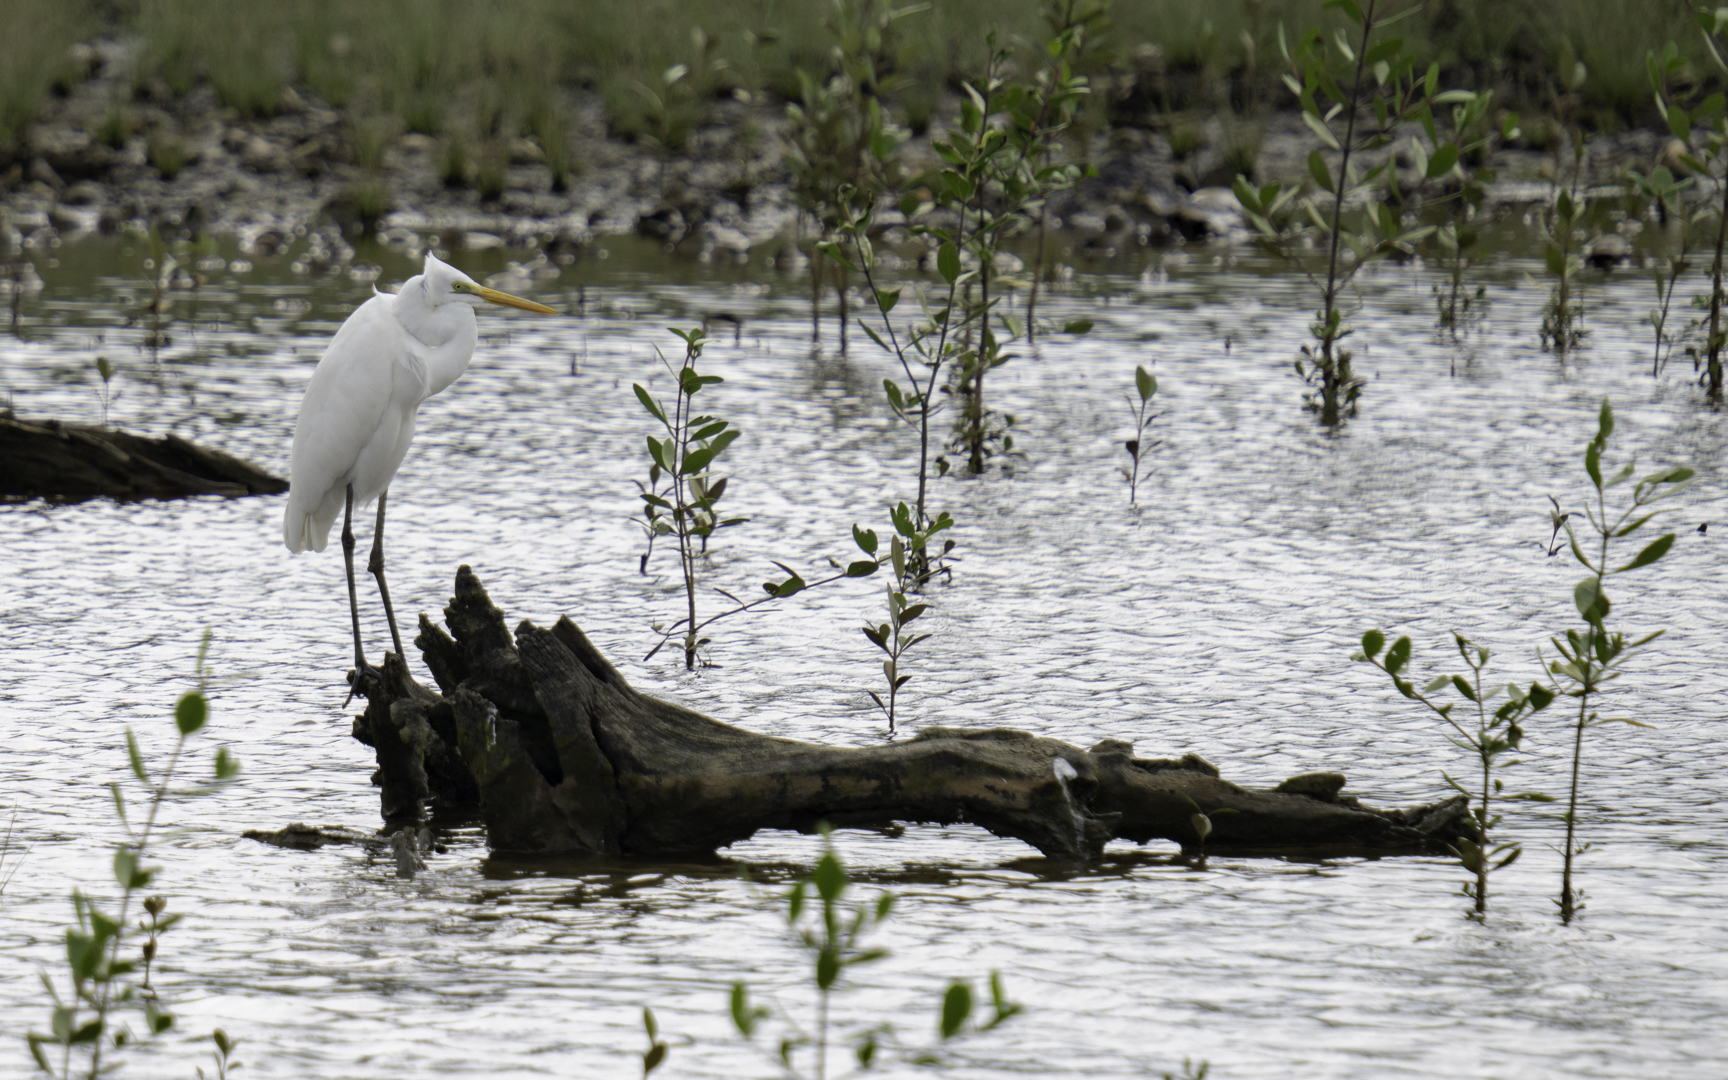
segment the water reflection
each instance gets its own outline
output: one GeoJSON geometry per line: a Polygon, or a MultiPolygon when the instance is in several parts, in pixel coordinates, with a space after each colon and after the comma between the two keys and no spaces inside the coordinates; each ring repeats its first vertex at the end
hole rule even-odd
{"type": "MultiPolygon", "coordinates": [[[[1052,316],[1093,318],[1091,336],[1050,338],[991,376],[997,406],[1022,418],[1014,475],[936,484],[935,500],[961,523],[958,580],[933,596],[933,637],[906,688],[911,712],[932,722],[1021,726],[1080,744],[1125,737],[1148,757],[1197,750],[1247,784],[1333,767],[1374,803],[1427,801],[1457,757],[1435,729],[1347,663],[1356,635],[1372,624],[1413,634],[1420,661],[1440,663],[1454,625],[1494,645],[1507,673],[1529,678],[1542,635],[1565,624],[1574,571],[1542,554],[1548,494],[1577,497],[1581,449],[1600,396],[1613,395],[1626,448],[1650,468],[1685,459],[1703,472],[1674,554],[1618,601],[1635,625],[1671,628],[1610,704],[1660,726],[1602,733],[1590,750],[1582,928],[1553,924],[1553,811],[1518,815],[1508,830],[1530,853],[1497,881],[1499,911],[1485,928],[1463,921],[1459,870],[1432,859],[1184,862],[1170,846],[1114,845],[1098,865],[1059,865],[967,826],[837,835],[861,891],[901,894],[884,964],[862,971],[842,1010],[922,1032],[945,979],[999,968],[1030,1013],[972,1046],[952,1075],[1144,1076],[1206,1057],[1222,1077],[1715,1076],[1728,1049],[1727,854],[1719,821],[1728,763],[1718,736],[1725,606],[1719,539],[1690,527],[1719,519],[1725,426],[1681,372],[1645,374],[1647,284],[1626,276],[1589,279],[1591,341],[1563,363],[1533,348],[1541,291],[1516,265],[1493,268],[1487,315],[1460,349],[1432,332],[1431,280],[1414,267],[1380,267],[1362,276],[1358,366],[1371,377],[1358,421],[1330,436],[1301,411],[1288,363],[1305,331],[1306,294],[1248,259],[1228,268],[1199,255],[1073,282],[1041,299],[1052,316]],[[1117,475],[1134,364],[1159,375],[1160,438],[1134,514],[1117,475]]],[[[672,1075],[770,1075],[730,1032],[723,995],[739,977],[799,1008],[804,959],[785,944],[775,894],[814,860],[813,838],[767,833],[708,862],[523,864],[489,857],[473,822],[439,821],[445,851],[404,882],[387,853],[346,846],[291,853],[236,838],[244,828],[376,823],[370,763],[341,710],[347,619],[340,561],[281,551],[278,499],[165,503],[0,507],[7,662],[0,670],[0,801],[16,800],[28,861],[0,906],[0,1029],[19,1032],[46,1019],[34,966],[56,961],[71,884],[102,890],[113,826],[99,787],[122,771],[121,724],[161,750],[163,718],[208,624],[219,671],[249,673],[218,695],[214,729],[246,764],[245,780],[162,849],[163,889],[190,918],[167,945],[162,983],[189,1036],[219,1024],[246,1040],[247,1070],[266,1077],[633,1073],[643,1004],[675,1035],[672,1075]]],[[[761,731],[855,745],[876,739],[873,650],[856,629],[880,602],[877,583],[861,581],[717,628],[714,670],[686,677],[673,661],[639,664],[679,588],[669,559],[639,575],[633,477],[645,429],[629,385],[659,379],[665,325],[733,312],[745,327],[710,346],[716,409],[743,429],[730,499],[753,520],[716,544],[704,572],[731,589],[847,552],[850,528],[905,495],[916,443],[878,397],[886,360],[857,336],[850,359],[810,351],[805,286],[762,265],[675,269],[627,242],[525,290],[586,319],[484,322],[487,339],[458,391],[427,402],[414,450],[392,490],[394,594],[403,617],[442,608],[457,563],[471,562],[511,619],[572,615],[636,685],[761,731]]],[[[371,286],[342,272],[296,273],[302,240],[219,249],[153,358],[134,314],[150,293],[136,246],[64,245],[0,351],[0,372],[19,414],[96,420],[96,352],[119,363],[113,418],[152,435],[174,430],[283,471],[299,396],[325,340],[371,286]]],[[[1559,791],[1565,746],[1557,724],[1533,730],[1517,786],[1559,791]]],[[[184,1076],[194,1048],[173,1041],[138,1056],[130,1076],[184,1076]]],[[[385,284],[417,269],[400,242],[354,253],[385,284]]],[[[451,253],[475,277],[505,272],[527,253],[494,248],[451,253]]],[[[362,612],[381,648],[382,611],[362,612]]]]}

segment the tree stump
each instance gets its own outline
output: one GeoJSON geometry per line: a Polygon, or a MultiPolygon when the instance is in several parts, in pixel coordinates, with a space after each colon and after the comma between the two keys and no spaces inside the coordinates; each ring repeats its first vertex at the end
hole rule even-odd
{"type": "Polygon", "coordinates": [[[286,492],[289,483],[227,453],[194,444],[173,434],[154,439],[102,427],[63,424],[54,420],[28,422],[0,413],[0,499],[43,498],[58,502],[74,502],[105,496],[120,500],[181,498],[196,495],[242,496],[286,492]]]}
{"type": "Polygon", "coordinates": [[[1176,759],[1138,759],[1127,742],[1108,738],[1088,750],[1018,730],[926,727],[911,739],[865,748],[831,747],[752,733],[635,691],[567,616],[547,630],[523,621],[512,634],[475,575],[463,565],[446,615],[448,634],[422,614],[416,639],[440,692],[418,685],[399,656],[387,654],[381,687],[361,685],[368,707],[354,722],[353,736],[376,750],[383,816],[393,823],[422,819],[429,802],[478,808],[495,853],[659,855],[708,853],[767,829],[813,830],[818,825],[888,829],[900,823],[974,823],[999,836],[1021,839],[1050,857],[1095,858],[1112,838],[1173,841],[1190,850],[1313,857],[1440,853],[1471,828],[1462,796],[1414,809],[1376,810],[1340,793],[1346,778],[1318,772],[1292,778],[1271,791],[1243,789],[1195,753],[1176,759]],[[1197,833],[1197,812],[1210,820],[1210,836],[1197,833]]]}

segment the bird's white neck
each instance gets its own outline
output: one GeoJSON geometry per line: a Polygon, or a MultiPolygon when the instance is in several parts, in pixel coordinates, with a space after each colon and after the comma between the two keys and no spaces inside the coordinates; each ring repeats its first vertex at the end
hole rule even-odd
{"type": "Polygon", "coordinates": [[[478,341],[476,317],[471,305],[457,299],[434,305],[428,295],[423,276],[418,275],[408,280],[393,300],[393,313],[413,341],[423,347],[412,351],[423,365],[426,384],[425,398],[439,393],[462,375],[469,364],[478,341]]]}

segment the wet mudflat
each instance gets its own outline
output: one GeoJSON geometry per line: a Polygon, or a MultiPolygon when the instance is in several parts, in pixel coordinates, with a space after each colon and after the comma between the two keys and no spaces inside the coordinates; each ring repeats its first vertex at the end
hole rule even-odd
{"type": "MultiPolygon", "coordinates": [[[[1516,262],[1494,268],[1486,320],[1460,345],[1434,334],[1430,276],[1391,264],[1364,272],[1356,348],[1367,385],[1359,417],[1332,435],[1301,410],[1290,367],[1313,303],[1291,278],[1198,252],[1078,277],[1047,298],[1050,316],[1095,320],[1091,335],[1051,338],[991,375],[996,406],[1018,417],[1023,454],[981,480],[940,480],[933,503],[959,521],[956,579],[931,595],[933,627],[902,699],[915,723],[1014,726],[1078,743],[1127,738],[1147,757],[1199,751],[1244,784],[1332,768],[1375,804],[1431,801],[1462,754],[1348,655],[1366,627],[1411,633],[1426,669],[1444,665],[1453,627],[1494,645],[1505,677],[1534,678],[1536,648],[1571,622],[1574,567],[1546,554],[1548,493],[1577,504],[1584,482],[1579,460],[1601,396],[1615,400],[1618,446],[1648,468],[1688,462],[1703,474],[1674,523],[1683,538],[1658,573],[1626,579],[1615,601],[1632,625],[1671,628],[1605,707],[1658,725],[1595,735],[1583,810],[1585,918],[1568,930],[1555,921],[1557,810],[1514,812],[1505,830],[1530,850],[1503,875],[1489,924],[1465,921],[1459,869],[1439,859],[1299,863],[1215,858],[1203,871],[1177,861],[1175,847],[1116,845],[1102,865],[1063,866],[969,827],[836,836],[862,887],[900,894],[885,963],[860,970],[840,1017],[893,1023],[924,1042],[945,980],[998,968],[1028,1014],[961,1048],[951,1075],[1142,1076],[1208,1058],[1217,1077],[1712,1076],[1727,1053],[1728,845],[1720,825],[1725,598],[1717,521],[1728,420],[1705,407],[1685,368],[1648,376],[1647,282],[1629,274],[1591,279],[1588,346],[1562,361],[1534,347],[1543,291],[1516,262]],[[1137,514],[1118,475],[1135,363],[1158,374],[1161,415],[1137,514]]],[[[347,737],[345,603],[337,554],[293,557],[279,546],[281,498],[0,508],[7,663],[0,665],[0,798],[15,806],[26,862],[0,902],[0,1030],[41,1027],[48,1011],[34,968],[58,962],[70,886],[104,889],[114,822],[103,785],[123,774],[122,725],[157,746],[205,625],[215,630],[214,736],[231,744],[247,772],[231,792],[172,811],[183,830],[159,849],[160,891],[191,918],[165,942],[161,991],[178,1006],[183,1033],[132,1057],[129,1076],[185,1076],[206,1051],[184,1041],[218,1024],[240,1038],[249,1072],[278,1077],[635,1075],[646,1004],[674,1043],[664,1076],[774,1075],[776,1068],[732,1034],[724,994],[738,977],[807,1016],[802,957],[783,941],[777,904],[735,877],[741,861],[771,888],[814,863],[814,838],[767,833],[707,864],[527,864],[489,859],[474,827],[453,822],[427,874],[399,883],[390,862],[350,848],[291,854],[238,838],[244,828],[376,822],[369,751],[347,737]]],[[[571,616],[616,660],[642,657],[682,599],[670,556],[637,574],[636,489],[646,425],[629,385],[655,378],[670,326],[722,311],[745,319],[739,343],[717,326],[715,407],[741,428],[728,502],[752,522],[720,535],[705,573],[734,592],[778,576],[769,559],[813,570],[912,489],[917,439],[881,401],[887,359],[854,334],[851,358],[810,351],[806,281],[753,266],[668,268],[623,242],[530,288],[583,320],[482,316],[482,348],[464,380],[428,404],[391,498],[392,591],[404,616],[441,609],[457,564],[471,563],[511,618],[571,616]]],[[[110,419],[147,435],[176,431],[285,473],[295,408],[324,341],[369,288],[370,272],[303,275],[222,249],[151,355],[135,313],[150,294],[134,251],[101,241],[59,248],[0,363],[19,415],[99,420],[97,354],[120,366],[110,419]]],[[[637,686],[758,731],[854,745],[884,737],[866,692],[881,680],[875,651],[856,629],[881,608],[880,583],[866,579],[716,626],[712,669],[688,676],[668,653],[623,670],[637,686]]],[[[1560,793],[1567,763],[1560,716],[1538,721],[1509,784],[1560,793]]],[[[476,277],[506,269],[504,251],[452,256],[476,277]]],[[[413,272],[399,252],[370,252],[381,283],[413,272]]],[[[372,648],[388,639],[373,603],[372,648]]]]}

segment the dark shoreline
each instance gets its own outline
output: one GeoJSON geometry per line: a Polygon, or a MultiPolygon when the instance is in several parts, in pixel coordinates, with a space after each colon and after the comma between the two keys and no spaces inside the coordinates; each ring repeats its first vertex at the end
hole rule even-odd
{"type": "MultiPolygon", "coordinates": [[[[152,163],[147,136],[134,133],[118,148],[93,137],[116,94],[126,45],[111,41],[98,44],[95,73],[62,98],[51,99],[17,145],[0,150],[0,236],[17,255],[21,238],[159,228],[167,239],[226,233],[248,242],[324,225],[351,237],[368,229],[497,234],[515,247],[575,250],[599,236],[636,232],[675,245],[680,252],[741,254],[800,235],[800,223],[782,162],[787,128],[784,108],[715,101],[710,122],[692,132],[681,154],[663,157],[650,145],[609,135],[599,94],[572,91],[571,178],[561,192],[533,139],[515,138],[495,199],[439,179],[434,138],[404,134],[385,145],[373,170],[354,164],[350,116],[286,90],[277,116],[247,121],[220,105],[208,85],[170,102],[135,104],[141,127],[176,129],[184,165],[170,178],[152,163]]],[[[1052,200],[1049,212],[1076,236],[1152,244],[1246,237],[1223,163],[1231,132],[1216,118],[1199,122],[1200,145],[1179,161],[1162,131],[1117,127],[1091,136],[1088,155],[1098,174],[1052,200]]],[[[1646,171],[1671,154],[1667,132],[1631,130],[1589,141],[1585,185],[1621,193],[1628,167],[1646,171]]],[[[1258,132],[1255,181],[1301,182],[1312,140],[1295,113],[1229,121],[1238,138],[1245,123],[1258,132]]],[[[1488,160],[1498,177],[1487,193],[1492,203],[1528,202],[1546,196],[1541,169],[1553,153],[1507,148],[1488,160]]],[[[900,151],[909,174],[935,162],[925,137],[908,141],[900,151]]],[[[944,130],[953,102],[936,113],[931,130],[944,130]]],[[[1421,134],[1413,124],[1389,153],[1421,134]]]]}

